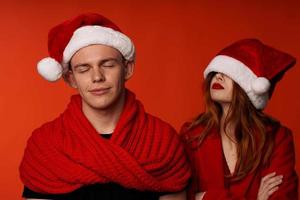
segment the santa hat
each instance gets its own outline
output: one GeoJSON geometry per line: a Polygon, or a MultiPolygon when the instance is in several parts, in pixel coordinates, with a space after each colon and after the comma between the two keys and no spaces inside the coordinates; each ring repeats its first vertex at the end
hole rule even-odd
{"type": "Polygon", "coordinates": [[[214,57],[207,67],[204,72],[205,79],[210,72],[219,72],[225,74],[238,84],[245,92],[254,106],[258,109],[264,109],[272,93],[276,83],[280,80],[285,72],[296,63],[296,59],[290,55],[273,48],[264,44],[260,41],[256,39],[243,39],[232,44],[224,49],[214,57]]]}
{"type": "Polygon", "coordinates": [[[134,45],[130,39],[126,35],[121,32],[120,28],[108,19],[101,15],[92,13],[89,13],[80,15],[73,19],[64,22],[51,29],[48,36],[48,47],[49,57],[42,59],[37,66],[39,74],[48,81],[55,81],[59,79],[64,71],[67,71],[72,56],[80,49],[89,45],[98,44],[106,45],[117,49],[123,56],[127,60],[134,61],[135,57],[135,50],[134,45]]]}

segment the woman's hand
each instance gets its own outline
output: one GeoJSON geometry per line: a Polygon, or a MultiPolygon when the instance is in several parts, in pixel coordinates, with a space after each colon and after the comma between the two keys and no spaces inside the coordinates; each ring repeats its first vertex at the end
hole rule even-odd
{"type": "Polygon", "coordinates": [[[274,192],[278,190],[279,186],[282,182],[283,175],[276,175],[276,172],[274,172],[269,174],[268,174],[261,179],[260,187],[258,192],[258,196],[257,200],[267,200],[274,192]]]}
{"type": "Polygon", "coordinates": [[[167,195],[161,196],[160,195],[159,200],[186,200],[186,191],[182,191],[182,192],[175,193],[167,195]]]}
{"type": "Polygon", "coordinates": [[[205,192],[200,192],[196,194],[195,200],[202,200],[205,194],[205,192]]]}

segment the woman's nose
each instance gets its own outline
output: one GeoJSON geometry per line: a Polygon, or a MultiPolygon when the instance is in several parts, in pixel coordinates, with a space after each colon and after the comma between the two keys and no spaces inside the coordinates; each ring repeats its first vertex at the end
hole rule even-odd
{"type": "Polygon", "coordinates": [[[222,81],[224,80],[224,75],[222,73],[218,73],[215,75],[217,80],[222,81]]]}

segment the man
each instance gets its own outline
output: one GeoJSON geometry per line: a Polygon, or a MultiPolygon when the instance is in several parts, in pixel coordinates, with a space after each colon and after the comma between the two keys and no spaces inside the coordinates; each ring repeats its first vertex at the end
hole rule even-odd
{"type": "Polygon", "coordinates": [[[135,95],[125,88],[125,82],[133,76],[135,55],[135,48],[130,39],[112,22],[101,15],[88,13],[81,15],[71,20],[66,21],[50,30],[48,45],[50,57],[42,60],[38,63],[38,71],[47,80],[54,81],[63,76],[65,81],[78,91],[79,95],[72,96],[71,101],[64,112],[56,119],[43,125],[34,131],[28,142],[20,168],[20,177],[25,186],[23,197],[27,198],[54,199],[156,199],[185,199],[185,188],[190,175],[190,169],[187,163],[184,151],[175,131],[171,126],[157,118],[145,112],[141,103],[135,99],[135,95]]]}

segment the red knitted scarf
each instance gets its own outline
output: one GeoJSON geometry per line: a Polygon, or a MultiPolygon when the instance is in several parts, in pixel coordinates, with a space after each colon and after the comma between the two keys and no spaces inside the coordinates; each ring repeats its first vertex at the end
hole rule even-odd
{"type": "Polygon", "coordinates": [[[186,155],[174,129],[169,125],[154,117],[146,113],[141,103],[135,99],[135,95],[129,91],[127,91],[125,104],[124,108],[114,132],[109,140],[102,138],[99,135],[83,114],[81,106],[81,96],[73,96],[65,112],[53,121],[45,124],[41,127],[35,130],[28,141],[24,156],[20,166],[20,175],[21,179],[25,185],[36,192],[57,194],[62,193],[67,193],[86,185],[97,183],[103,183],[112,182],[117,183],[127,188],[134,188],[142,191],[146,190],[148,191],[173,192],[182,190],[186,186],[190,173],[190,168],[186,161],[186,155]]]}

